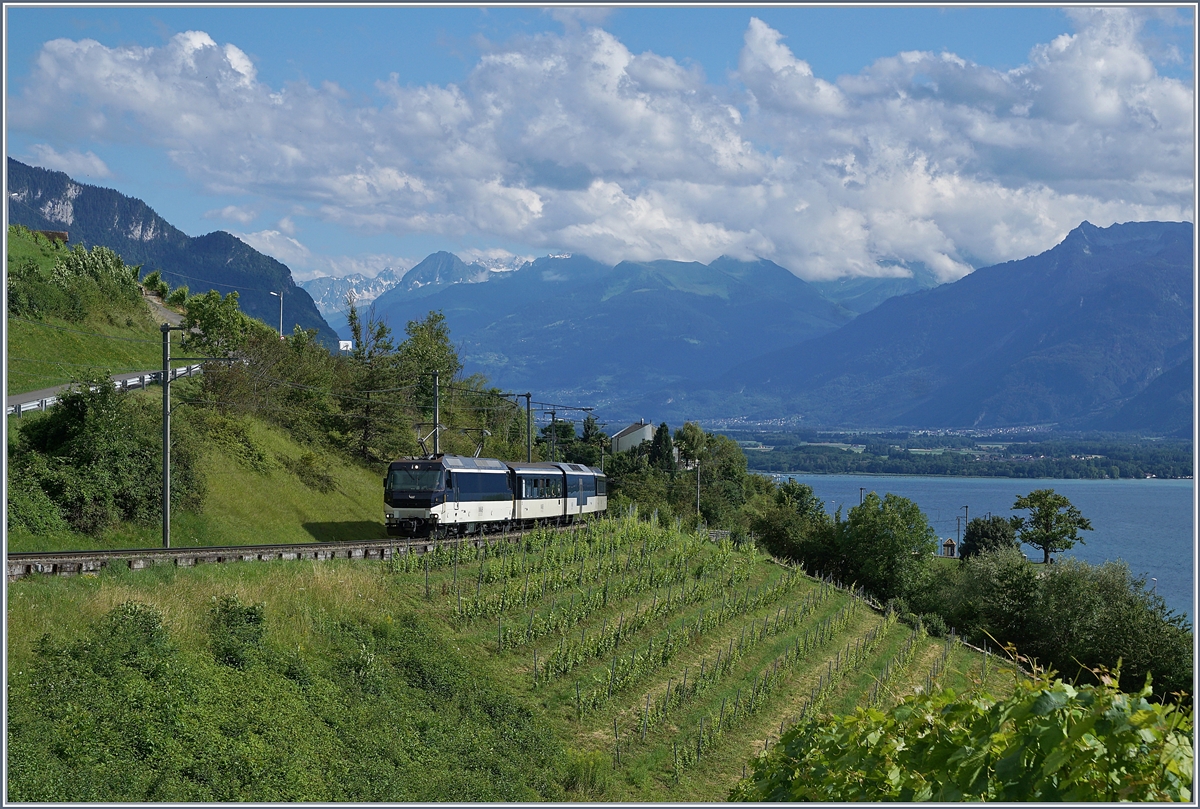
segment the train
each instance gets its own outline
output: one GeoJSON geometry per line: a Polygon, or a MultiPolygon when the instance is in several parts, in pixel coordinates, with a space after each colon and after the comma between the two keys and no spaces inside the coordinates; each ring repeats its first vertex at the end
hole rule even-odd
{"type": "Polygon", "coordinates": [[[607,508],[607,481],[602,469],[573,463],[551,462],[507,462],[496,459],[445,454],[423,458],[408,458],[391,462],[383,482],[386,531],[391,536],[438,538],[529,527],[542,524],[569,524],[588,514],[603,514],[607,508]]]}

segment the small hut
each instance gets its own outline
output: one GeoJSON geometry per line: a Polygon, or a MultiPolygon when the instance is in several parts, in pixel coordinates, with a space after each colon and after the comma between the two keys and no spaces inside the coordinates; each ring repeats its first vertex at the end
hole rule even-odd
{"type": "Polygon", "coordinates": [[[952,558],[957,557],[957,542],[952,538],[948,538],[942,543],[941,554],[944,557],[948,557],[952,558]]]}

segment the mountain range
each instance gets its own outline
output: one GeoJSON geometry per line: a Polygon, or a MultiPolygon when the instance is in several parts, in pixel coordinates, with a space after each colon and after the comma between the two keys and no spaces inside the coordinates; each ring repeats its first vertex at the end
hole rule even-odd
{"type": "Polygon", "coordinates": [[[482,274],[448,254],[436,254],[407,273],[405,281],[374,300],[374,312],[396,328],[433,310],[442,310],[468,369],[486,374],[498,386],[593,404],[621,407],[642,392],[728,368],[774,346],[832,331],[851,320],[853,313],[828,300],[806,282],[770,261],[745,262],[723,257],[708,264],[670,261],[622,262],[613,267],[583,256],[546,256],[510,272],[482,274]]]}
{"type": "Polygon", "coordinates": [[[1085,221],[1053,249],[1032,257],[977,270],[954,283],[891,298],[835,332],[761,354],[715,380],[660,391],[640,404],[668,412],[743,417],[752,420],[796,413],[812,424],[837,426],[890,425],[917,428],[994,428],[1045,423],[1076,429],[1148,430],[1190,435],[1192,418],[1193,226],[1189,223],[1125,223],[1101,229],[1085,221]]]}
{"type": "Polygon", "coordinates": [[[280,302],[271,292],[283,292],[283,328],[289,333],[293,324],[317,331],[320,342],[336,347],[338,337],[321,315],[309,294],[294,283],[289,267],[261,253],[227,232],[219,231],[192,238],[170,224],[144,202],[109,189],[76,182],[65,173],[30,166],[8,158],[8,224],[20,224],[34,230],[68,231],[70,244],[104,245],[116,251],[130,265],[142,264],[142,275],[158,270],[171,287],[186,286],[194,293],[215,289],[224,294],[237,290],[242,310],[274,327],[280,323],[280,302]]]}

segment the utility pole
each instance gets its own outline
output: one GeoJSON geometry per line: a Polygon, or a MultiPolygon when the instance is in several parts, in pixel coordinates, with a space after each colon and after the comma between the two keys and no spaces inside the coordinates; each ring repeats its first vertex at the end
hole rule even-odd
{"type": "Polygon", "coordinates": [[[962,517],[956,514],[956,540],[961,542],[961,525],[962,517]]]}
{"type": "Polygon", "coordinates": [[[283,290],[277,293],[272,291],[268,294],[279,298],[280,304],[280,321],[279,330],[280,338],[283,339],[283,290]]]}
{"type": "Polygon", "coordinates": [[[526,399],[527,431],[527,462],[532,463],[532,428],[531,405],[531,392],[524,394],[526,399]]]}
{"type": "Polygon", "coordinates": [[[551,422],[550,451],[550,461],[554,463],[556,454],[556,411],[551,409],[551,422]]]}
{"type": "Polygon", "coordinates": [[[860,505],[862,505],[864,501],[864,497],[865,487],[860,487],[860,505]]]}
{"type": "Polygon", "coordinates": [[[698,519],[699,519],[701,511],[700,510],[700,460],[697,458],[696,465],[696,504],[698,519]]]}
{"type": "Polygon", "coordinates": [[[434,454],[435,458],[440,455],[439,429],[440,425],[439,410],[439,372],[435,370],[433,373],[433,404],[434,454]]]}
{"type": "Polygon", "coordinates": [[[170,548],[170,387],[170,353],[169,332],[173,330],[184,330],[184,326],[174,326],[164,323],[159,327],[162,334],[163,363],[162,382],[163,390],[162,413],[163,446],[162,451],[162,540],[164,549],[170,548]]]}
{"type": "Polygon", "coordinates": [[[963,507],[965,514],[964,513],[963,523],[965,527],[968,524],[969,520],[969,507],[965,505],[963,507]]]}

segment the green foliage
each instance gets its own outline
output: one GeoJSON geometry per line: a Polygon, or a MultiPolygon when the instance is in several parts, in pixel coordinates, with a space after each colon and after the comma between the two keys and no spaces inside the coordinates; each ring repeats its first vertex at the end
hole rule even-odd
{"type": "Polygon", "coordinates": [[[960,566],[943,567],[922,577],[911,596],[915,610],[939,614],[946,623],[979,643],[1013,643],[1028,657],[1065,672],[1086,677],[1090,668],[1113,667],[1121,660],[1122,687],[1134,688],[1150,673],[1163,693],[1190,692],[1192,677],[1192,635],[1186,619],[1169,611],[1161,597],[1146,587],[1145,577],[1133,577],[1126,564],[1110,562],[1097,566],[1069,558],[1050,565],[1031,565],[1018,550],[1010,548],[973,555],[960,566]]]}
{"type": "Polygon", "coordinates": [[[1078,687],[1047,675],[1017,681],[1012,696],[999,700],[982,691],[960,697],[950,690],[918,695],[885,712],[860,708],[852,714],[807,722],[788,732],[768,755],[753,761],[753,776],[739,784],[730,797],[741,800],[848,802],[871,801],[1190,801],[1192,785],[1192,710],[1153,701],[1149,680],[1137,693],[1121,693],[1112,678],[1100,671],[1100,684],[1078,687]]]}
{"type": "Polygon", "coordinates": [[[184,321],[185,330],[182,344],[185,350],[218,357],[224,357],[243,352],[252,339],[275,333],[267,325],[240,312],[236,290],[223,296],[214,289],[204,293],[193,295],[186,299],[184,321]]]}
{"type": "Polygon", "coordinates": [[[674,441],[679,450],[681,459],[686,463],[690,463],[700,457],[705,445],[706,437],[701,427],[696,422],[686,422],[675,432],[674,441]]]}
{"type": "MultiPolygon", "coordinates": [[[[117,390],[106,380],[94,379],[61,396],[57,406],[24,424],[9,451],[10,476],[18,482],[22,506],[9,516],[9,526],[21,525],[30,530],[49,530],[57,526],[53,511],[45,505],[47,498],[73,530],[95,536],[120,521],[151,523],[161,517],[161,415],[149,401],[117,390]],[[35,486],[45,497],[32,493],[35,486]]],[[[205,490],[195,467],[199,452],[194,435],[185,426],[172,433],[173,478],[172,505],[198,508],[205,490]]]]}
{"type": "Polygon", "coordinates": [[[751,520],[751,528],[767,551],[778,557],[818,565],[830,556],[835,541],[834,522],[825,511],[824,502],[815,496],[811,487],[790,479],[777,489],[772,499],[762,504],[751,520]]]}
{"type": "Polygon", "coordinates": [[[1027,509],[1031,512],[1027,518],[1013,517],[1012,524],[1020,542],[1031,545],[1043,551],[1045,564],[1051,562],[1051,554],[1071,549],[1078,542],[1083,542],[1078,535],[1079,530],[1092,530],[1090,523],[1066,497],[1056,493],[1051,489],[1039,489],[1016,499],[1013,510],[1027,509]]]}
{"type": "Polygon", "coordinates": [[[145,276],[142,280],[143,287],[149,292],[161,298],[165,298],[169,290],[169,286],[166,281],[162,279],[160,271],[156,270],[145,276]]]}
{"type": "Polygon", "coordinates": [[[651,467],[670,473],[675,471],[674,449],[670,431],[668,426],[664,421],[655,432],[649,448],[648,460],[651,467]]]}
{"type": "MultiPolygon", "coordinates": [[[[119,256],[107,247],[97,246],[90,251],[77,244],[71,251],[59,246],[46,249],[54,262],[47,273],[38,255],[26,255],[13,261],[10,253],[7,282],[8,292],[8,312],[13,315],[29,318],[57,317],[77,323],[97,314],[115,315],[120,312],[122,318],[141,313],[141,298],[137,283],[138,267],[127,267],[119,256]]],[[[12,241],[38,244],[37,239],[25,229],[10,227],[9,236],[12,241]]]]}
{"type": "Polygon", "coordinates": [[[970,521],[965,529],[959,551],[960,558],[965,559],[976,554],[1010,548],[1018,548],[1018,544],[1014,527],[1011,521],[996,514],[988,518],[976,518],[970,521]]]}
{"type": "Polygon", "coordinates": [[[304,452],[294,460],[285,456],[280,457],[281,461],[304,485],[319,492],[326,493],[334,491],[336,487],[335,481],[323,459],[313,452],[304,452]]]}
{"type": "Polygon", "coordinates": [[[215,599],[210,611],[210,625],[209,630],[211,647],[214,658],[221,664],[241,669],[245,668],[261,653],[265,631],[263,604],[245,605],[234,595],[215,599]]]}
{"type": "Polygon", "coordinates": [[[8,798],[17,801],[191,801],[527,801],[560,799],[560,752],[533,714],[487,678],[481,678],[415,614],[328,622],[319,634],[328,655],[312,657],[296,649],[283,654],[274,648],[262,605],[246,606],[233,597],[217,598],[210,611],[210,652],[179,648],[156,609],[137,603],[124,603],[65,643],[43,639],[26,670],[9,673],[8,798]]]}
{"type": "Polygon", "coordinates": [[[829,570],[844,581],[855,581],[882,600],[911,593],[923,571],[929,564],[936,545],[936,535],[917,505],[909,499],[889,493],[882,499],[872,491],[861,503],[850,510],[845,521],[837,520],[837,557],[825,562],[836,570],[829,570]]]}
{"type": "Polygon", "coordinates": [[[189,290],[187,286],[180,286],[174,290],[165,298],[165,302],[172,306],[181,307],[185,306],[189,294],[189,290]]]}

